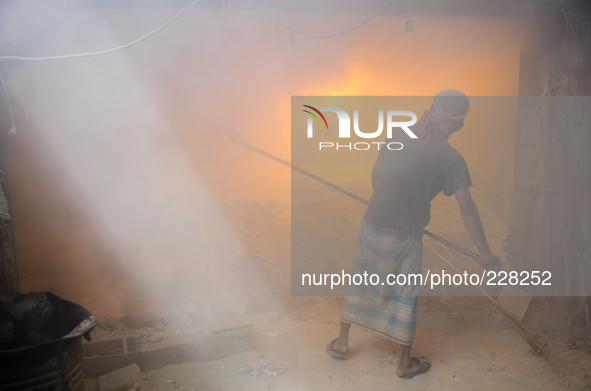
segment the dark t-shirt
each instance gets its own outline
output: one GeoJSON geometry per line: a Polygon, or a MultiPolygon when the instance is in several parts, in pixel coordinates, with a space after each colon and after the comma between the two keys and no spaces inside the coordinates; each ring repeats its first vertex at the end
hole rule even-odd
{"type": "MultiPolygon", "coordinates": [[[[364,217],[371,224],[386,228],[397,228],[411,232],[415,229],[426,227],[430,220],[430,202],[439,192],[443,191],[445,195],[450,196],[457,190],[464,187],[471,186],[471,180],[468,168],[462,156],[439,133],[433,133],[426,144],[421,144],[417,138],[404,142],[402,150],[390,150],[386,147],[389,140],[380,147],[380,156],[383,162],[369,205],[364,217]]],[[[391,148],[399,148],[399,144],[393,144],[391,148]]]]}

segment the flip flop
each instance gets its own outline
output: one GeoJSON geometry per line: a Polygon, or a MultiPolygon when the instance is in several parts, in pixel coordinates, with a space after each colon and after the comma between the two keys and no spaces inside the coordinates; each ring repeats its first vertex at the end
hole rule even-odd
{"type": "Polygon", "coordinates": [[[333,346],[337,339],[335,339],[329,343],[326,347],[326,350],[329,355],[336,359],[343,359],[346,355],[346,353],[344,352],[337,351],[333,349],[333,346]]]}
{"type": "Polygon", "coordinates": [[[407,374],[403,376],[399,376],[399,378],[404,379],[411,379],[415,377],[415,376],[426,372],[430,369],[431,365],[431,363],[427,357],[421,356],[417,358],[415,357],[409,359],[414,362],[415,362],[420,365],[419,369],[413,372],[407,374]]]}

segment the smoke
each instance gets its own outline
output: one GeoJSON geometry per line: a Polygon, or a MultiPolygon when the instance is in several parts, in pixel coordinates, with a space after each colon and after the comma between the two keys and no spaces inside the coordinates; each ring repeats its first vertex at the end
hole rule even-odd
{"type": "MultiPolygon", "coordinates": [[[[239,253],[252,250],[259,255],[280,253],[268,239],[252,232],[265,232],[264,221],[249,219],[271,209],[289,235],[289,171],[233,146],[225,134],[235,131],[244,139],[280,157],[290,159],[290,99],[292,95],[431,95],[445,88],[456,88],[469,95],[517,95],[519,46],[514,39],[519,30],[515,22],[460,19],[413,19],[414,33],[401,34],[404,18],[378,17],[356,32],[332,39],[317,39],[296,35],[295,50],[289,44],[289,31],[259,13],[242,11],[207,11],[194,9],[150,39],[128,49],[104,56],[69,60],[19,64],[6,80],[13,101],[19,134],[5,142],[19,264],[24,290],[50,289],[68,299],[81,303],[97,316],[114,316],[178,306],[175,278],[202,273],[214,274],[231,266],[239,253]],[[262,212],[248,210],[262,204],[262,212]]],[[[44,20],[25,49],[34,57],[101,50],[130,42],[166,22],[181,10],[172,8],[132,9],[82,8],[68,6],[35,17],[44,20]]],[[[345,30],[366,17],[357,15],[288,14],[281,19],[303,30],[321,34],[345,30]]],[[[30,8],[16,5],[3,8],[3,20],[13,20],[5,27],[6,33],[24,34],[23,25],[32,29],[30,8]]],[[[273,281],[262,278],[276,294],[288,275],[273,281]]]]}

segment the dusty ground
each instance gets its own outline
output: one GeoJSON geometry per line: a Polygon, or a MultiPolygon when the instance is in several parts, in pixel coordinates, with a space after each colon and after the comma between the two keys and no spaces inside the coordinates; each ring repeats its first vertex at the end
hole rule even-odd
{"type": "Polygon", "coordinates": [[[419,316],[419,326],[414,349],[415,354],[430,356],[433,366],[429,373],[409,381],[401,380],[394,375],[397,345],[384,338],[358,328],[353,328],[350,341],[351,352],[345,361],[334,360],[325,353],[324,346],[337,332],[340,299],[322,298],[308,300],[290,314],[279,316],[273,313],[252,315],[255,325],[251,329],[252,341],[250,352],[218,361],[171,366],[146,373],[145,390],[174,389],[174,379],[180,382],[180,390],[256,390],[260,389],[297,390],[340,389],[345,390],[384,390],[394,388],[425,390],[436,390],[561,389],[564,381],[550,367],[546,359],[535,355],[515,332],[490,316],[491,308],[471,299],[462,299],[460,303],[450,302],[437,310],[424,302],[419,316]],[[268,371],[255,378],[252,373],[242,374],[238,370],[247,363],[256,366],[262,366],[268,371]],[[470,321],[456,312],[457,306],[472,314],[470,321]],[[282,367],[288,369],[283,373],[275,375],[282,367]]]}
{"type": "MultiPolygon", "coordinates": [[[[342,297],[291,297],[290,290],[290,179],[288,169],[235,145],[228,144],[225,155],[203,155],[195,157],[195,162],[210,190],[240,237],[240,246],[225,242],[228,258],[220,259],[211,269],[253,323],[250,329],[250,351],[217,361],[168,366],[159,370],[145,372],[143,390],[321,390],[330,389],[353,390],[474,390],[591,389],[589,344],[581,324],[575,324],[579,348],[571,349],[566,342],[566,313],[563,299],[534,299],[524,321],[550,343],[544,356],[538,356],[484,297],[422,297],[419,302],[418,327],[412,354],[428,356],[434,365],[429,372],[412,380],[399,380],[395,374],[397,344],[360,328],[352,327],[349,343],[351,350],[345,360],[335,360],[326,354],[325,345],[337,335],[342,297]],[[208,166],[199,163],[208,160],[208,166]]],[[[451,199],[437,199],[432,230],[462,245],[470,247],[469,239],[461,227],[451,199]]],[[[479,206],[494,251],[504,257],[503,244],[506,228],[483,204],[479,206]]],[[[442,264],[429,250],[425,250],[424,267],[443,268],[442,264]]],[[[347,210],[338,210],[338,215],[353,219],[364,207],[352,204],[347,210]]],[[[176,270],[180,278],[189,278],[191,269],[176,270]]],[[[474,189],[475,197],[478,203],[478,190],[474,189]]]]}

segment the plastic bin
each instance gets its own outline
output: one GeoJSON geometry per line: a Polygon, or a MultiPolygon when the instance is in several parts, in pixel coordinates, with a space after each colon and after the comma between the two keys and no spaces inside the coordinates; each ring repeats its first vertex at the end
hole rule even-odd
{"type": "Polygon", "coordinates": [[[0,391],[26,390],[30,391],[71,390],[76,391],[85,390],[81,336],[90,341],[90,332],[96,325],[96,321],[90,312],[77,304],[64,300],[49,292],[22,294],[0,293],[0,391]]]}

